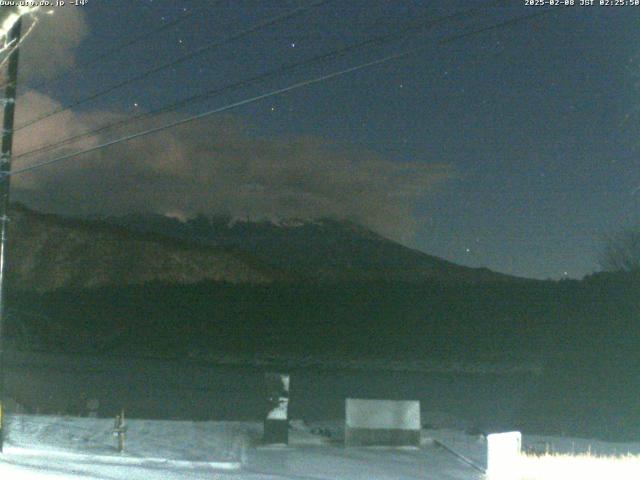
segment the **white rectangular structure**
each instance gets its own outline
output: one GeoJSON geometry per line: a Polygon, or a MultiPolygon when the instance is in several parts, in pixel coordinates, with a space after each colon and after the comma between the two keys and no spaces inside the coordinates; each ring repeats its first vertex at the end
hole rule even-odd
{"type": "Polygon", "coordinates": [[[512,478],[519,470],[519,461],[521,453],[522,437],[520,432],[507,432],[491,434],[487,436],[487,476],[491,479],[505,479],[512,478]]]}
{"type": "Polygon", "coordinates": [[[265,373],[265,382],[267,397],[267,409],[264,427],[263,440],[265,444],[288,444],[288,429],[289,425],[288,418],[289,386],[289,382],[290,378],[288,374],[272,373],[265,373]]]}
{"type": "Polygon", "coordinates": [[[420,401],[412,401],[378,400],[362,399],[346,399],[345,446],[352,446],[420,446],[420,401]]]}

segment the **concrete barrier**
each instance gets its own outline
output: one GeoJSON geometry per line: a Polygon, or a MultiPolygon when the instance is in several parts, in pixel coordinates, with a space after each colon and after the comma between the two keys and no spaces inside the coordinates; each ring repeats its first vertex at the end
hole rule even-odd
{"type": "Polygon", "coordinates": [[[345,446],[420,446],[420,401],[379,400],[357,399],[346,399],[345,446]]]}

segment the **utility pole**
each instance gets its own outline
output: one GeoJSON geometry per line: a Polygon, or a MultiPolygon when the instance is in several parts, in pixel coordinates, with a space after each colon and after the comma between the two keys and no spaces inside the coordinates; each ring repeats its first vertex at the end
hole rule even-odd
{"type": "Polygon", "coordinates": [[[5,361],[3,331],[5,321],[6,285],[5,287],[6,267],[8,212],[10,197],[10,177],[12,153],[14,120],[18,66],[19,50],[22,22],[20,17],[8,33],[6,37],[6,45],[10,45],[8,68],[8,82],[5,89],[4,97],[1,102],[4,106],[2,137],[0,153],[0,454],[3,450],[6,431],[5,422],[4,402],[5,396],[5,361]]]}

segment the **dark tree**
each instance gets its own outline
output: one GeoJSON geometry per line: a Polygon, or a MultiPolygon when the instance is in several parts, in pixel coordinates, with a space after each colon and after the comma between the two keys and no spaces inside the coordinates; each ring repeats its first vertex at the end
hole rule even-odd
{"type": "Polygon", "coordinates": [[[600,266],[606,271],[615,271],[640,272],[640,227],[636,227],[627,229],[613,236],[606,236],[605,243],[600,259],[600,266]]]}

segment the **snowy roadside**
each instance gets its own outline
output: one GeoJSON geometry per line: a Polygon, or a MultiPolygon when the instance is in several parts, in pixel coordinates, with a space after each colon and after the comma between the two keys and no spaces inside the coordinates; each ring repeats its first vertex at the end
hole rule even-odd
{"type": "Polygon", "coordinates": [[[0,478],[66,478],[121,479],[133,480],[149,478],[204,478],[211,479],[212,472],[235,471],[241,469],[245,434],[240,425],[232,422],[186,422],[139,420],[127,420],[127,447],[124,453],[118,453],[113,432],[114,421],[109,419],[51,416],[11,415],[7,418],[8,436],[0,464],[0,478]]]}
{"type": "Polygon", "coordinates": [[[426,440],[422,448],[397,449],[387,448],[344,448],[341,441],[342,427],[339,422],[324,422],[312,425],[293,421],[289,447],[264,447],[259,444],[263,426],[258,422],[198,422],[130,420],[128,424],[126,453],[118,454],[112,432],[113,420],[104,419],[52,416],[12,415],[7,418],[9,430],[5,452],[0,458],[0,478],[25,479],[47,479],[56,478],[124,480],[153,479],[270,479],[312,480],[337,478],[344,479],[432,479],[471,480],[479,478],[475,472],[426,440]]]}
{"type": "Polygon", "coordinates": [[[231,422],[198,422],[158,420],[127,420],[127,434],[126,453],[118,454],[113,433],[114,421],[110,419],[59,416],[11,415],[8,419],[8,446],[7,453],[24,455],[31,451],[45,452],[62,458],[70,454],[81,454],[95,458],[113,458],[117,454],[119,462],[134,463],[141,460],[158,459],[169,461],[216,462],[221,465],[239,463],[243,431],[238,423],[231,422]]]}
{"type": "MultiPolygon", "coordinates": [[[[481,480],[482,474],[441,446],[445,445],[478,466],[486,466],[486,439],[480,435],[471,435],[455,429],[422,430],[421,448],[345,448],[342,443],[343,427],[339,421],[315,422],[310,425],[298,420],[292,422],[288,447],[260,447],[262,428],[261,422],[198,422],[143,420],[128,420],[126,452],[119,455],[112,432],[113,420],[105,419],[51,416],[11,415],[7,417],[9,431],[5,452],[0,458],[0,478],[20,480],[61,479],[149,480],[172,479],[244,480],[248,479],[311,480],[343,479],[348,480],[390,479],[481,480]]],[[[524,436],[524,450],[533,452],[546,450],[557,453],[577,453],[590,451],[602,455],[640,454],[640,444],[616,444],[580,439],[534,436],[524,436]]]]}

